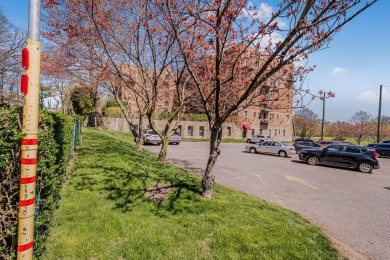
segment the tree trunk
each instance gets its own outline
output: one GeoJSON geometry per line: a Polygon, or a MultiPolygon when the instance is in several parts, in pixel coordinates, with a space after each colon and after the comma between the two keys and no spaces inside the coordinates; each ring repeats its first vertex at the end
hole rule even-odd
{"type": "Polygon", "coordinates": [[[140,113],[138,127],[137,129],[137,133],[133,133],[133,134],[135,137],[136,150],[139,151],[141,151],[142,147],[141,148],[141,144],[143,137],[143,115],[144,114],[140,113]]]}
{"type": "Polygon", "coordinates": [[[205,172],[203,176],[202,183],[203,193],[203,197],[207,199],[211,199],[212,197],[212,193],[215,182],[215,178],[214,167],[216,163],[219,153],[220,137],[221,127],[215,127],[215,126],[211,129],[210,144],[210,151],[208,160],[205,172]]]}
{"type": "Polygon", "coordinates": [[[164,138],[160,139],[162,140],[162,146],[158,156],[158,162],[162,163],[165,162],[167,154],[169,142],[167,134],[166,136],[165,134],[164,138]]]}

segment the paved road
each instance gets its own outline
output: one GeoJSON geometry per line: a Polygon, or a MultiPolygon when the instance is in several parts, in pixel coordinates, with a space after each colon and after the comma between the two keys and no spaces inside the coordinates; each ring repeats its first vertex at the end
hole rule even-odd
{"type": "MultiPolygon", "coordinates": [[[[313,224],[319,226],[331,239],[344,255],[352,259],[390,259],[390,158],[379,158],[381,169],[374,170],[373,174],[365,174],[353,170],[327,166],[310,166],[299,161],[296,155],[286,158],[277,156],[245,153],[243,148],[245,144],[223,143],[221,147],[222,152],[217,162],[216,171],[216,181],[226,186],[239,190],[302,214],[313,224]]],[[[208,152],[208,143],[183,142],[179,146],[169,146],[168,160],[180,166],[196,173],[202,174],[207,162],[208,152]]],[[[160,146],[144,146],[150,150],[158,153],[160,146]]]]}

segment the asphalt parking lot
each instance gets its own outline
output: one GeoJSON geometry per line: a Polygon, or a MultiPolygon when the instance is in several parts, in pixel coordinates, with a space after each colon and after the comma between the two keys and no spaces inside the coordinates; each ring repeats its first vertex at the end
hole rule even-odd
{"type": "MultiPolygon", "coordinates": [[[[331,239],[338,248],[342,250],[344,255],[351,259],[389,259],[390,253],[390,248],[388,244],[390,240],[390,158],[379,158],[381,168],[370,174],[363,173],[350,169],[328,166],[311,166],[300,161],[297,155],[285,158],[273,155],[251,154],[244,151],[245,144],[223,143],[221,147],[221,154],[218,159],[215,171],[217,183],[242,191],[299,213],[308,219],[311,223],[320,227],[331,239]]],[[[169,145],[168,161],[197,174],[202,174],[207,162],[209,148],[207,143],[184,142],[179,145],[169,145]]],[[[145,146],[145,148],[154,152],[158,152],[161,146],[145,146]]]]}

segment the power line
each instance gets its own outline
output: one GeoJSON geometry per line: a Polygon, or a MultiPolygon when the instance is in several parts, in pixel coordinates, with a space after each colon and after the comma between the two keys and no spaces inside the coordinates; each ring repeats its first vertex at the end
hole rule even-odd
{"type": "MultiPolygon", "coordinates": [[[[339,91],[335,90],[334,92],[337,94],[338,93],[355,92],[365,90],[371,90],[378,89],[378,87],[374,87],[370,88],[358,89],[353,90],[349,90],[339,91]]],[[[390,88],[390,86],[383,86],[383,88],[390,88]]]]}

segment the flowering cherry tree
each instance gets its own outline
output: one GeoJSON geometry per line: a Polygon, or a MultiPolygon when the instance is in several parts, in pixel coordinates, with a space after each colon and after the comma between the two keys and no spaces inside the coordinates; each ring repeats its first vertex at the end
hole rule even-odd
{"type": "Polygon", "coordinates": [[[247,1],[239,0],[188,1],[165,1],[155,0],[161,11],[166,15],[166,19],[171,24],[167,29],[176,39],[184,61],[198,91],[205,111],[209,118],[211,133],[209,158],[202,182],[204,198],[211,198],[215,179],[215,175],[213,169],[218,156],[222,125],[229,117],[237,112],[248,98],[261,104],[261,97],[253,98],[259,89],[267,87],[269,79],[279,74],[285,82],[281,85],[290,86],[289,81],[302,78],[313,69],[300,65],[312,53],[322,49],[330,43],[334,35],[345,25],[377,1],[362,2],[357,0],[338,1],[334,0],[283,0],[277,5],[277,9],[273,11],[269,5],[261,4],[261,9],[247,1]],[[259,63],[246,67],[245,60],[249,59],[259,63]],[[291,67],[295,70],[291,77],[291,67]],[[244,74],[245,68],[250,70],[244,74]]]}

